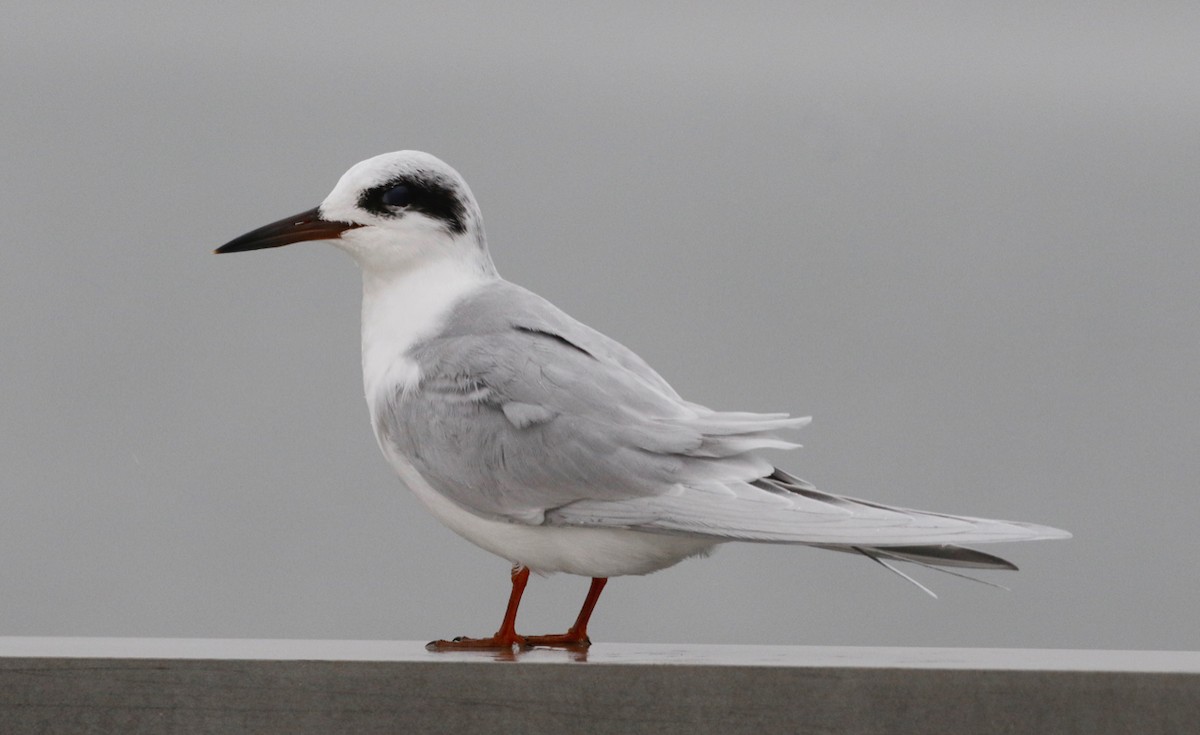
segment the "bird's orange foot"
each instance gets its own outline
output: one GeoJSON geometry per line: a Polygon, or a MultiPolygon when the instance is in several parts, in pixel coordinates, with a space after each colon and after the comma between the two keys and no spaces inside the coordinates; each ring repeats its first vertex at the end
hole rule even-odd
{"type": "Polygon", "coordinates": [[[520,648],[526,648],[530,645],[525,637],[514,634],[499,634],[486,638],[479,638],[457,637],[451,640],[436,640],[427,644],[426,649],[430,651],[481,650],[511,650],[515,647],[520,648]]]}
{"type": "Polygon", "coordinates": [[[586,633],[572,630],[563,634],[528,636],[524,636],[525,645],[576,649],[585,649],[592,644],[586,633]]]}

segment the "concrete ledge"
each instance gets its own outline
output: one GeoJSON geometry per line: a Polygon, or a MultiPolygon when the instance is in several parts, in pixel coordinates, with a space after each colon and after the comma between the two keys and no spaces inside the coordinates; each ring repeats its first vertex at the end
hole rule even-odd
{"type": "Polygon", "coordinates": [[[1192,733],[1200,722],[1200,652],[1054,651],[979,649],[908,649],[597,644],[586,654],[541,650],[518,654],[431,654],[415,642],[0,638],[0,732],[95,733],[192,732],[319,733],[471,732],[556,733],[934,733],[1192,733]]]}

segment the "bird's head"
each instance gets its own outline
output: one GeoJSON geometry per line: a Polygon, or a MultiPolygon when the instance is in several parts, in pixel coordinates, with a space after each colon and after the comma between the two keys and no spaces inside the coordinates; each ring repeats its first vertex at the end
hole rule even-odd
{"type": "Polygon", "coordinates": [[[216,249],[217,254],[277,247],[301,241],[327,241],[350,253],[366,271],[409,270],[431,260],[446,258],[461,259],[485,269],[491,269],[479,208],[465,180],[453,168],[432,155],[417,151],[398,151],[367,159],[349,169],[319,206],[259,228],[237,238],[216,249]]]}

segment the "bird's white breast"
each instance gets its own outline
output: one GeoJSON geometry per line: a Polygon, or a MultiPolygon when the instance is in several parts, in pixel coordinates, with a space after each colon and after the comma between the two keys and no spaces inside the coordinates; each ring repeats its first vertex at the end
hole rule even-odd
{"type": "Polygon", "coordinates": [[[364,386],[368,403],[373,411],[381,392],[412,389],[420,379],[420,370],[408,354],[416,343],[437,333],[444,324],[455,304],[494,277],[462,265],[459,261],[449,259],[397,274],[379,274],[364,270],[362,318],[362,351],[364,386]]]}

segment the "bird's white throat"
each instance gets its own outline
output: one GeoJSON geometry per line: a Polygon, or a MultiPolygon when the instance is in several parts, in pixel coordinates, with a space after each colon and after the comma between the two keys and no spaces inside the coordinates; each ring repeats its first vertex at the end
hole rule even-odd
{"type": "Polygon", "coordinates": [[[407,356],[413,345],[439,331],[456,303],[472,292],[498,277],[493,269],[466,258],[445,257],[428,260],[415,268],[399,270],[363,269],[362,334],[362,351],[364,386],[369,406],[374,406],[381,391],[405,390],[416,385],[420,378],[419,367],[407,356]]]}

